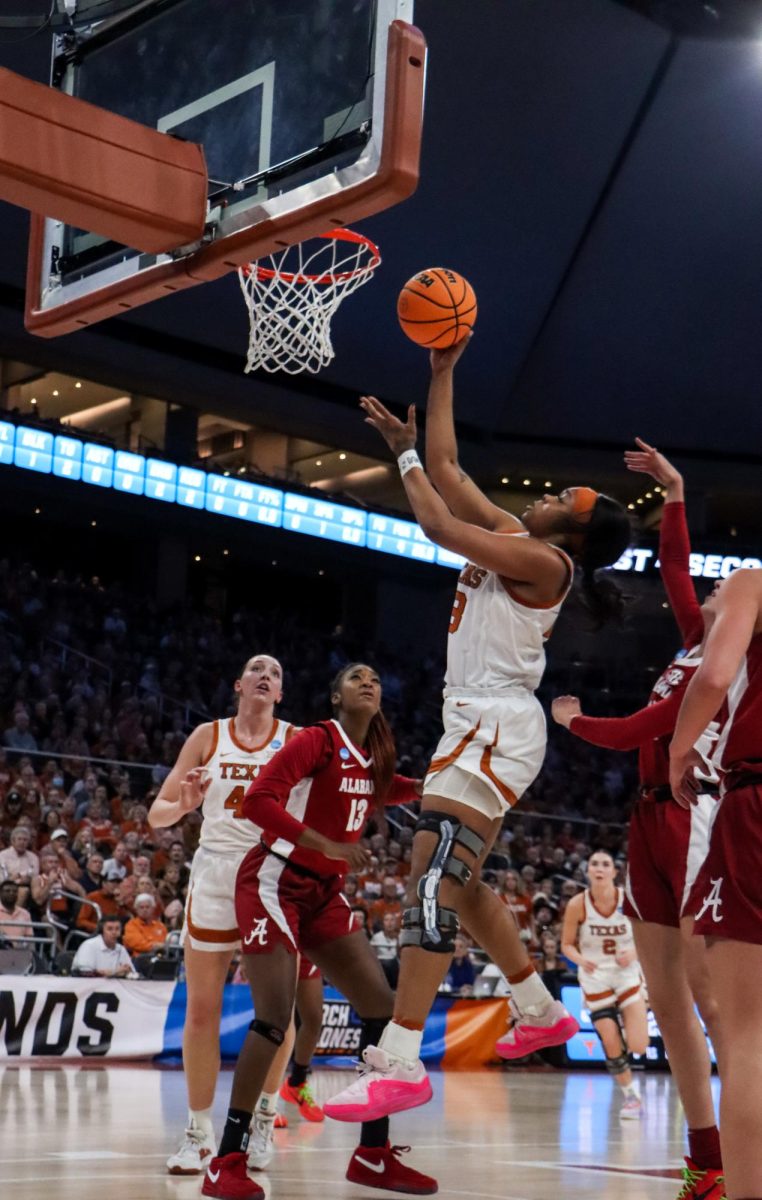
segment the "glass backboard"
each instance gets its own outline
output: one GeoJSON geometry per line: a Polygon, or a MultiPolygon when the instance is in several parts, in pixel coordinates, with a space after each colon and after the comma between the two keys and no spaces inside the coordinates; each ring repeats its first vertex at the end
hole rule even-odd
{"type": "Polygon", "coordinates": [[[67,332],[172,291],[224,274],[250,259],[389,206],[415,189],[420,145],[425,47],[422,35],[412,26],[413,0],[145,0],[127,12],[55,38],[52,86],[164,133],[203,145],[209,178],[207,223],[201,240],[166,254],[148,255],[52,219],[33,216],[27,298],[27,328],[44,335],[67,332]]]}

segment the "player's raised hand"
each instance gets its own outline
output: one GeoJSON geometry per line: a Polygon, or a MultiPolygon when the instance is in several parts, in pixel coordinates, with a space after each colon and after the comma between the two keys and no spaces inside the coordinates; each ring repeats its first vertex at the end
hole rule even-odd
{"type": "Polygon", "coordinates": [[[206,768],[198,766],[188,771],[179,786],[179,793],[178,806],[182,812],[189,812],[199,807],[211,783],[212,778],[210,773],[206,768]]]}
{"type": "Polygon", "coordinates": [[[582,715],[581,705],[579,699],[574,696],[565,695],[556,698],[552,701],[551,712],[553,719],[562,726],[569,728],[574,717],[582,715]]]}
{"type": "Polygon", "coordinates": [[[635,438],[637,450],[625,450],[624,460],[628,470],[638,473],[644,473],[650,475],[656,482],[665,487],[669,487],[682,482],[682,476],[668,459],[655,448],[639,438],[635,438]]]}
{"type": "Polygon", "coordinates": [[[430,362],[432,374],[436,375],[453,369],[464,352],[472,336],[470,331],[465,336],[452,346],[445,349],[431,349],[430,354],[430,362]]]}
{"type": "Polygon", "coordinates": [[[377,399],[371,396],[362,396],[359,403],[365,414],[365,421],[379,432],[396,457],[415,446],[417,438],[416,418],[414,405],[409,406],[407,412],[407,421],[403,422],[395,416],[377,399]]]}

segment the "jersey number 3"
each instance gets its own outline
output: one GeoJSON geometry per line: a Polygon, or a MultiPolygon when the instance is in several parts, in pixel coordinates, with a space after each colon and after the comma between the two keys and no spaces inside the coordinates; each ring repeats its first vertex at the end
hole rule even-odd
{"type": "Polygon", "coordinates": [[[458,630],[464,614],[467,601],[467,595],[463,590],[458,589],[455,594],[450,619],[448,633],[454,633],[458,630]]]}
{"type": "Polygon", "coordinates": [[[346,831],[351,832],[355,832],[362,828],[365,824],[368,807],[368,801],[363,798],[352,797],[351,802],[351,806],[346,827],[346,831]]]}
{"type": "Polygon", "coordinates": [[[244,785],[237,785],[230,793],[224,802],[224,806],[225,810],[232,810],[233,819],[244,819],[243,805],[246,791],[244,785]]]}

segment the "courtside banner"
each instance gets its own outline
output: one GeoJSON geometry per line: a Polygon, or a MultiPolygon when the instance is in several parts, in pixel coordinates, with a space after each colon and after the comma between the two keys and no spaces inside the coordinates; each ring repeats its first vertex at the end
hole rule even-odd
{"type": "Polygon", "coordinates": [[[21,1058],[50,1057],[73,1059],[106,1057],[123,1058],[150,1058],[162,1053],[166,1018],[175,986],[173,982],[114,980],[98,978],[65,978],[41,976],[0,976],[0,1061],[13,1061],[21,1058]]]}

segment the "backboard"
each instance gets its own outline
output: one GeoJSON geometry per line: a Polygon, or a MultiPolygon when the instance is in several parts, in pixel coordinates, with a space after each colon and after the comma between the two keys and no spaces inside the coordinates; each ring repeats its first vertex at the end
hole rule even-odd
{"type": "Polygon", "coordinates": [[[53,87],[160,131],[204,146],[209,178],[208,214],[201,241],[165,254],[148,255],[48,218],[33,216],[28,274],[26,325],[43,336],[68,332],[178,289],[217,277],[263,254],[386,208],[412,192],[417,184],[426,42],[412,24],[413,0],[142,0],[125,13],[55,38],[51,78],[53,87]]]}

